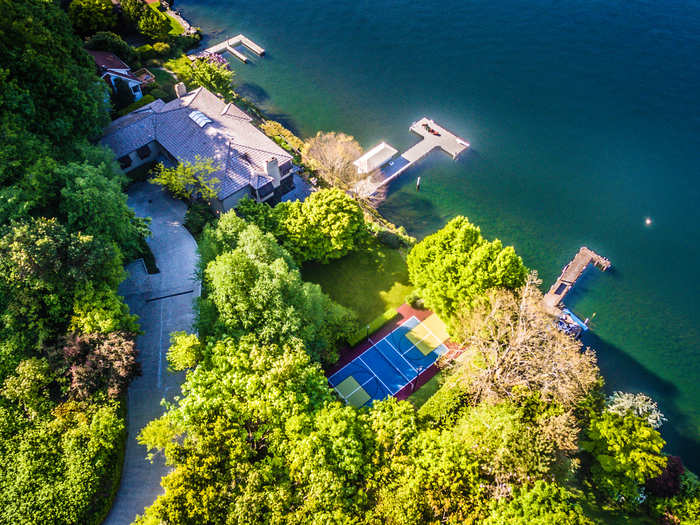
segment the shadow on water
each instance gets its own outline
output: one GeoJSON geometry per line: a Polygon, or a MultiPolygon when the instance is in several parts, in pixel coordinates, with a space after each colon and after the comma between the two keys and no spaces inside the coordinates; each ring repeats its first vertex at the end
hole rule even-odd
{"type": "Polygon", "coordinates": [[[381,214],[393,223],[403,225],[412,236],[417,232],[434,231],[436,225],[442,224],[442,219],[435,205],[429,197],[422,196],[420,192],[408,190],[407,185],[414,184],[420,170],[416,170],[417,173],[407,174],[392,182],[386,199],[379,204],[378,210],[381,214]],[[396,193],[402,187],[406,187],[399,198],[395,197],[396,193]]]}
{"type": "MultiPolygon", "coordinates": [[[[576,311],[576,306],[585,295],[594,287],[598,287],[603,286],[600,281],[605,277],[610,277],[614,280],[621,280],[621,273],[613,266],[604,273],[592,265],[587,266],[582,274],[566,297],[564,302],[569,309],[578,315],[576,311]]],[[[581,312],[587,316],[592,312],[581,312]]]]}
{"type": "Polygon", "coordinates": [[[267,91],[263,87],[258,84],[253,83],[249,82],[244,82],[237,85],[236,90],[240,95],[251,100],[255,103],[263,103],[269,100],[270,97],[267,91]]]}
{"type": "Polygon", "coordinates": [[[660,408],[669,421],[661,430],[661,434],[667,442],[665,452],[680,456],[688,468],[696,472],[700,469],[700,438],[692,438],[692,425],[676,406],[673,400],[678,397],[678,389],[674,384],[663,379],[642,365],[617,347],[607,342],[591,331],[582,335],[582,342],[596,351],[601,372],[606,381],[605,388],[606,393],[610,394],[614,391],[643,392],[656,400],[662,398],[666,400],[660,408]]]}
{"type": "Polygon", "coordinates": [[[258,106],[265,118],[269,120],[277,121],[294,134],[299,136],[298,128],[293,119],[289,114],[277,111],[276,108],[266,106],[270,99],[268,92],[264,88],[258,84],[250,82],[243,82],[235,86],[235,90],[237,94],[258,106]]]}

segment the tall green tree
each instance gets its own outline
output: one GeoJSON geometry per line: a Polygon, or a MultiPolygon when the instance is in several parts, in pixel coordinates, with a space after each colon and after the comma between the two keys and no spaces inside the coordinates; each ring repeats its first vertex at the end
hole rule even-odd
{"type": "Polygon", "coordinates": [[[558,525],[562,524],[573,525],[593,525],[594,521],[585,515],[574,494],[563,487],[542,481],[538,481],[531,489],[517,489],[512,500],[504,499],[494,506],[494,510],[484,522],[485,525],[558,525]]]}
{"type": "Polygon", "coordinates": [[[3,317],[5,327],[31,334],[37,342],[62,333],[66,329],[73,307],[74,295],[79,286],[90,281],[102,282],[116,288],[123,275],[120,256],[113,244],[79,233],[71,233],[54,219],[37,219],[8,227],[0,240],[0,289],[2,293],[0,300],[5,313],[3,317]]]}
{"type": "MultiPolygon", "coordinates": [[[[41,0],[0,0],[0,9],[3,14],[0,35],[0,70],[5,71],[1,92],[13,88],[19,91],[13,97],[22,96],[21,114],[26,117],[16,121],[25,131],[47,139],[54,148],[53,152],[70,151],[69,145],[82,138],[98,136],[108,121],[108,108],[105,102],[104,83],[97,77],[93,59],[84,51],[81,40],[73,34],[67,15],[53,2],[41,0]]],[[[4,149],[5,141],[13,138],[0,133],[0,151],[4,149]]]]}
{"type": "Polygon", "coordinates": [[[489,289],[500,288],[513,290],[521,287],[525,282],[527,271],[521,259],[511,246],[504,247],[499,240],[489,241],[484,239],[478,227],[471,224],[466,217],[457,216],[439,231],[427,237],[413,247],[407,258],[409,276],[427,306],[442,316],[447,321],[451,321],[460,309],[471,306],[473,301],[489,289]]]}
{"type": "Polygon", "coordinates": [[[194,85],[203,87],[220,96],[227,102],[231,102],[235,97],[232,85],[234,73],[227,65],[215,60],[206,57],[196,59],[191,65],[191,80],[194,85]]]}
{"type": "Polygon", "coordinates": [[[621,506],[634,508],[637,504],[641,486],[649,479],[660,475],[668,459],[660,453],[665,443],[657,431],[644,420],[630,413],[623,416],[606,410],[598,417],[592,419],[587,434],[587,439],[581,443],[581,448],[589,453],[593,459],[591,470],[595,487],[621,506]]]}
{"type": "Polygon", "coordinates": [[[366,233],[363,213],[356,201],[337,188],[315,192],[302,202],[296,201],[279,205],[276,209],[280,218],[280,235],[283,245],[300,261],[316,260],[324,263],[339,258],[358,248],[366,233]]]}
{"type": "Polygon", "coordinates": [[[271,208],[263,203],[258,203],[250,199],[243,199],[237,207],[237,212],[250,221],[258,225],[263,231],[272,232],[298,262],[317,261],[325,263],[344,256],[360,247],[367,236],[367,231],[363,211],[355,200],[342,191],[334,188],[321,190],[313,193],[303,201],[282,202],[271,208]]]}
{"type": "Polygon", "coordinates": [[[86,36],[92,35],[99,31],[106,31],[111,29],[116,25],[117,19],[113,4],[110,0],[72,0],[68,7],[68,15],[76,32],[81,35],[86,36]]]}
{"type": "Polygon", "coordinates": [[[303,282],[298,270],[289,266],[273,237],[262,233],[257,227],[251,225],[239,235],[235,249],[222,253],[207,265],[204,275],[209,299],[216,308],[222,329],[231,334],[255,333],[260,341],[267,343],[282,343],[292,337],[298,337],[303,340],[312,356],[324,362],[333,362],[337,357],[335,346],[354,329],[357,320],[350,311],[333,302],[317,285],[303,282]]]}
{"type": "Polygon", "coordinates": [[[183,199],[192,199],[199,195],[207,202],[217,197],[219,180],[211,174],[220,171],[220,167],[215,165],[212,159],[197,156],[193,162],[181,159],[175,167],[165,167],[162,163],[157,166],[153,177],[149,182],[163,186],[170,191],[175,197],[183,199]]]}

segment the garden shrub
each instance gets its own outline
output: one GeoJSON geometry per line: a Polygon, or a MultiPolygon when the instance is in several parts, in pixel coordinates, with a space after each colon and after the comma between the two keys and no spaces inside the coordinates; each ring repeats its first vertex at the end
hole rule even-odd
{"type": "Polygon", "coordinates": [[[161,99],[165,101],[167,101],[171,97],[168,92],[159,87],[156,87],[150,91],[150,95],[155,99],[161,99]]]}
{"type": "Polygon", "coordinates": [[[121,117],[154,101],[156,99],[152,95],[148,94],[149,95],[145,95],[140,99],[130,104],[117,112],[116,115],[117,117],[121,117]]]}
{"type": "Polygon", "coordinates": [[[111,52],[115,54],[133,68],[135,65],[134,63],[138,58],[136,51],[118,35],[109,31],[101,31],[88,38],[85,44],[85,48],[91,50],[111,52]]]}
{"type": "Polygon", "coordinates": [[[184,225],[196,239],[198,238],[207,224],[212,224],[216,219],[215,215],[208,204],[206,202],[196,201],[187,209],[184,221],[184,225]]]}
{"type": "Polygon", "coordinates": [[[157,42],[153,44],[152,48],[154,52],[163,57],[170,55],[171,47],[168,43],[163,42],[157,42]]]}
{"type": "Polygon", "coordinates": [[[136,48],[135,50],[140,60],[143,61],[157,57],[158,53],[151,44],[146,44],[136,48]]]}

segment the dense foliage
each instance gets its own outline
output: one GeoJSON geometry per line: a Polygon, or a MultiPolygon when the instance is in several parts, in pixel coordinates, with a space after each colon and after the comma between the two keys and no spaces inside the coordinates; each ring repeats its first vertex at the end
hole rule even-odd
{"type": "Polygon", "coordinates": [[[149,8],[143,0],[120,0],[121,8],[124,15],[129,23],[142,34],[154,40],[166,36],[170,30],[170,23],[166,16],[161,13],[149,8]]]}
{"type": "Polygon", "coordinates": [[[209,202],[216,197],[219,180],[211,174],[221,170],[220,166],[214,164],[212,159],[205,159],[197,156],[193,162],[181,158],[176,166],[168,167],[159,163],[154,170],[154,175],[149,182],[163,186],[175,197],[188,200],[199,197],[209,202]]]}
{"type": "Polygon", "coordinates": [[[521,259],[511,246],[503,247],[499,240],[488,241],[482,237],[479,227],[473,225],[464,217],[458,216],[447,223],[445,227],[416,244],[409,254],[407,260],[410,279],[416,287],[426,306],[443,317],[447,322],[451,322],[459,310],[471,306],[473,301],[490,289],[499,288],[513,290],[522,286],[525,281],[527,272],[521,259]]]}
{"type": "Polygon", "coordinates": [[[231,102],[235,97],[232,85],[234,73],[220,54],[211,54],[197,59],[191,63],[191,81],[193,85],[204,87],[213,93],[218,95],[227,102],[231,102]]]}
{"type": "Polygon", "coordinates": [[[113,28],[118,20],[111,0],[72,0],[68,7],[68,14],[74,29],[77,33],[85,36],[92,35],[99,31],[107,31],[113,28]]]}
{"type": "Polygon", "coordinates": [[[367,233],[363,212],[356,201],[337,188],[314,192],[303,201],[281,202],[273,208],[249,199],[242,200],[236,209],[242,216],[258,225],[264,231],[271,232],[298,262],[317,261],[324,263],[344,256],[360,247],[367,233]]]}
{"type": "Polygon", "coordinates": [[[130,65],[138,58],[136,53],[133,48],[122,39],[119,35],[109,31],[98,31],[85,41],[85,49],[101,51],[105,51],[113,53],[130,65]]]}
{"type": "MultiPolygon", "coordinates": [[[[391,398],[360,410],[341,404],[329,389],[320,366],[329,355],[317,352],[319,341],[331,349],[335,318],[313,313],[331,308],[321,292],[313,293],[298,278],[293,258],[272,235],[229,212],[203,231],[199,246],[205,295],[199,306],[198,335],[177,333],[167,358],[175,370],[188,370],[182,398],[143,430],[139,438],[153,454],[162,452],[174,470],[162,480],[165,491],[138,521],[142,523],[486,523],[593,524],[585,509],[611,504],[620,507],[619,487],[631,484],[636,489],[659,475],[665,462],[657,432],[644,420],[631,413],[620,416],[607,409],[593,353],[581,350],[580,343],[557,331],[542,306],[535,275],[513,289],[485,287],[455,313],[453,323],[456,340],[470,344],[446,375],[444,387],[419,410],[391,398]],[[592,482],[599,491],[588,496],[578,488],[592,482]],[[584,450],[577,448],[580,433],[586,436],[584,450]]],[[[247,218],[273,232],[280,226],[275,211],[247,202],[241,210],[247,218]]],[[[657,508],[659,513],[679,512],[680,507],[692,509],[692,499],[680,495],[657,508]]],[[[456,254],[453,245],[445,243],[434,251],[435,260],[456,254]]],[[[625,510],[636,513],[642,500],[633,498],[625,510]]]]}
{"type": "MultiPolygon", "coordinates": [[[[309,259],[327,263],[361,247],[368,229],[359,206],[341,191],[318,192],[304,202],[268,207],[245,201],[239,210],[245,220],[230,212],[202,230],[199,246],[203,294],[197,306],[197,334],[175,333],[167,356],[171,369],[188,371],[181,395],[138,436],[151,453],[163,453],[172,470],[163,480],[164,491],[139,521],[144,524],[197,523],[567,523],[589,525],[588,509],[612,506],[630,515],[646,510],[666,523],[686,525],[700,521],[700,481],[677,460],[664,456],[658,427],[665,419],[654,402],[643,395],[617,393],[605,402],[593,354],[556,330],[540,306],[541,296],[512,248],[484,240],[478,229],[460,217],[417,245],[408,257],[409,271],[423,301],[449,322],[453,338],[465,350],[445,372],[444,385],[418,412],[407,402],[391,398],[359,410],[342,404],[329,387],[321,367],[336,361],[338,347],[356,329],[355,315],[300,278],[298,264],[309,259]]],[[[4,15],[0,29],[0,523],[101,523],[118,479],[125,425],[122,401],[126,387],[139,370],[133,338],[139,326],[116,291],[124,262],[137,254],[148,226],[128,209],[123,191],[126,182],[109,152],[89,144],[107,120],[106,89],[70,28],[69,16],[50,0],[0,0],[4,15]]],[[[336,136],[316,142],[319,167],[348,185],[356,149],[351,140],[336,136]]],[[[125,14],[144,35],[163,35],[165,19],[138,0],[121,0],[125,14]]],[[[91,40],[95,49],[124,50],[119,38],[104,33],[91,40]]]]}
{"type": "Polygon", "coordinates": [[[264,344],[282,343],[293,337],[300,339],[314,358],[323,362],[333,362],[337,357],[335,346],[356,330],[354,314],[329,300],[318,285],[303,282],[298,269],[289,254],[279,246],[271,234],[264,234],[256,225],[249,225],[232,212],[222,215],[218,226],[205,228],[200,244],[200,266],[208,293],[200,305],[200,313],[216,311],[217,321],[213,327],[205,326],[208,319],[200,318],[199,334],[211,333],[212,329],[220,333],[240,335],[252,332],[264,344]]]}
{"type": "MultiPolygon", "coordinates": [[[[72,31],[68,15],[49,0],[1,0],[3,17],[0,25],[0,313],[0,523],[98,523],[103,519],[119,474],[125,425],[121,401],[125,388],[138,370],[133,338],[139,327],[115,289],[124,276],[122,262],[137,255],[148,226],[128,209],[123,191],[126,181],[109,151],[89,144],[108,121],[107,87],[96,75],[94,63],[72,31]]],[[[86,28],[85,24],[101,22],[88,13],[91,6],[106,3],[75,0],[68,9],[74,23],[86,28]]]]}

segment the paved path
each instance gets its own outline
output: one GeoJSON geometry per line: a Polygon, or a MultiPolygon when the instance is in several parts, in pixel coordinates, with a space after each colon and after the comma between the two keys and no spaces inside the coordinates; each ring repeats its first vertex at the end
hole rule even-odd
{"type": "Polygon", "coordinates": [[[184,374],[167,371],[166,351],[169,345],[169,333],[178,330],[190,331],[193,320],[193,299],[200,294],[199,283],[193,279],[196,262],[196,242],[182,224],[186,208],[185,204],[170,197],[159,187],[148,183],[138,183],[130,186],[128,202],[138,216],[150,216],[152,236],[148,240],[160,270],[160,274],[148,275],[141,261],[128,265],[129,276],[120,287],[120,293],[124,296],[132,311],[140,316],[140,323],[144,334],[136,340],[142,367],[142,376],[135,379],[128,390],[128,437],[124,468],[120,487],[105,525],[128,525],[151,504],[162,491],[160,484],[161,477],[168,472],[161,457],[156,458],[152,464],[146,460],[147,449],[137,443],[136,436],[147,423],[164,412],[160,402],[164,398],[170,400],[179,393],[184,374]]]}

